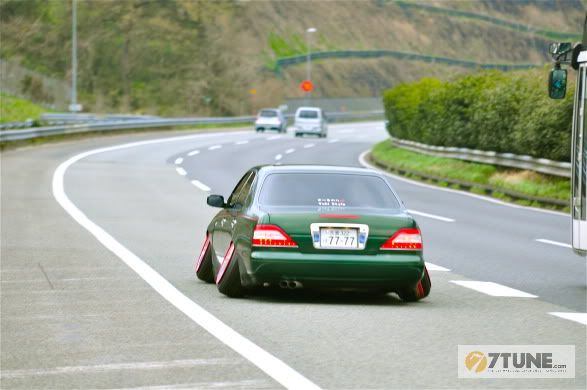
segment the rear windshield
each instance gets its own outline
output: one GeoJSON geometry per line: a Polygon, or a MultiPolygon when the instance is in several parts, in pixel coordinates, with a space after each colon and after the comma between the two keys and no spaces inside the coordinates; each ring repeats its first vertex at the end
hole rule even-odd
{"type": "Polygon", "coordinates": [[[352,174],[313,173],[275,173],[269,175],[263,183],[260,194],[259,203],[268,206],[295,206],[328,207],[386,208],[395,209],[399,208],[399,201],[383,179],[375,176],[352,174]]]}
{"type": "Polygon", "coordinates": [[[312,110],[301,110],[298,116],[299,118],[310,119],[317,119],[318,117],[318,111],[312,110]]]}
{"type": "Polygon", "coordinates": [[[260,116],[263,117],[277,117],[277,112],[272,110],[263,110],[260,112],[260,116]]]}

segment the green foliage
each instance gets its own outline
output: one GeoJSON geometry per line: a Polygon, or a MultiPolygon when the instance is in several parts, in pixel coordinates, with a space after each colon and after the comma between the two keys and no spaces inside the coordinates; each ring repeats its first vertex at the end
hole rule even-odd
{"type": "MultiPolygon", "coordinates": [[[[570,180],[566,178],[547,176],[533,172],[501,169],[492,165],[469,162],[455,159],[426,155],[395,147],[388,140],[375,145],[372,151],[373,156],[377,159],[391,164],[397,167],[428,174],[442,178],[493,186],[500,189],[509,190],[532,196],[543,197],[561,200],[567,200],[570,193],[570,180]]],[[[478,189],[473,192],[484,194],[484,191],[478,189]]],[[[493,192],[493,197],[499,197],[499,193],[493,192]]],[[[448,186],[441,182],[440,186],[448,186]]]]}
{"type": "Polygon", "coordinates": [[[447,84],[433,79],[425,79],[409,84],[401,84],[385,92],[384,104],[389,126],[388,131],[392,136],[433,145],[461,147],[524,155],[563,161],[570,161],[570,143],[573,87],[568,88],[566,99],[557,101],[549,99],[546,91],[547,69],[540,69],[524,72],[514,72],[486,71],[459,78],[447,84]]]}
{"type": "Polygon", "coordinates": [[[13,122],[21,122],[30,119],[37,120],[42,113],[52,111],[34,104],[27,100],[18,98],[13,96],[2,93],[0,93],[0,123],[13,122]]]}

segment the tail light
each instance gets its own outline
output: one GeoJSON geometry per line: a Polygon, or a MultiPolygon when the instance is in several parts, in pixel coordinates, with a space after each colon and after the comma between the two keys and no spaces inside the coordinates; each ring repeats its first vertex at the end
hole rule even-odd
{"type": "Polygon", "coordinates": [[[382,245],[379,249],[386,250],[422,250],[423,246],[422,243],[422,239],[420,230],[416,228],[404,228],[399,230],[382,245]]]}
{"type": "Polygon", "coordinates": [[[252,245],[258,247],[298,247],[297,243],[282,229],[276,225],[256,225],[253,235],[252,245]]]}

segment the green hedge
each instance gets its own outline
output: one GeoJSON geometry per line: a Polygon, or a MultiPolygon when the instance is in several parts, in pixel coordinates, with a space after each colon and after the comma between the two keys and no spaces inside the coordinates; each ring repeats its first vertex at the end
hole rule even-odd
{"type": "Polygon", "coordinates": [[[569,162],[573,96],[574,89],[570,79],[566,98],[562,100],[551,100],[547,93],[548,68],[521,72],[485,71],[446,82],[431,78],[425,78],[413,83],[398,85],[384,93],[384,103],[386,116],[389,121],[388,130],[392,136],[432,145],[462,147],[506,153],[507,152],[569,162]]]}

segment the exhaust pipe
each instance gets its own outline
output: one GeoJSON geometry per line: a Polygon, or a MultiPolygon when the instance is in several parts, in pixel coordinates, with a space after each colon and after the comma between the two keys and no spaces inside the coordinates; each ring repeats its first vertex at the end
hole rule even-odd
{"type": "Polygon", "coordinates": [[[288,286],[291,290],[292,289],[302,288],[303,286],[301,282],[297,281],[290,281],[288,282],[288,286]]]}

